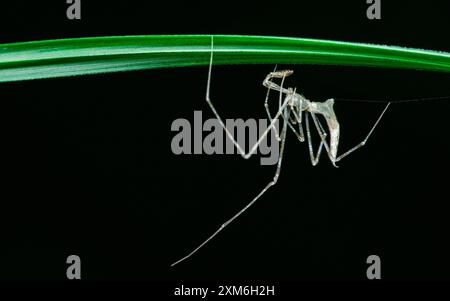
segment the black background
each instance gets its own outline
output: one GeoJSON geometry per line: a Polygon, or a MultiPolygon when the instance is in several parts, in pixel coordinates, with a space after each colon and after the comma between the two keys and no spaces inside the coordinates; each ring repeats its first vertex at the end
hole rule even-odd
{"type": "MultiPolygon", "coordinates": [[[[366,279],[366,258],[373,253],[381,257],[383,280],[449,280],[448,216],[449,122],[450,105],[447,100],[393,104],[366,146],[342,161],[336,170],[323,155],[319,166],[311,167],[306,144],[298,143],[293,135],[288,136],[284,164],[279,182],[250,209],[192,258],[173,268],[168,266],[195,247],[258,193],[273,176],[274,166],[260,166],[257,156],[246,161],[237,155],[174,155],[171,151],[171,122],[180,117],[193,121],[193,110],[203,110],[204,120],[213,116],[204,100],[207,66],[110,74],[1,84],[1,118],[3,122],[0,279],[66,280],[66,256],[77,253],[82,259],[82,280],[309,280],[366,279]]],[[[318,38],[396,45],[448,51],[449,7],[442,1],[382,1],[382,20],[367,20],[365,1],[276,1],[265,4],[237,2],[184,3],[143,1],[82,1],[82,21],[69,21],[65,15],[66,3],[62,1],[1,4],[0,42],[108,35],[196,33],[273,35],[318,38]]],[[[294,69],[296,73],[286,82],[312,100],[321,101],[330,98],[393,100],[450,95],[448,74],[420,71],[326,66],[279,66],[294,69]]],[[[217,108],[224,118],[265,118],[263,103],[266,91],[260,83],[274,65],[236,66],[214,67],[211,93],[217,108]]],[[[384,106],[379,103],[337,101],[334,107],[341,123],[341,152],[361,141],[384,106]]]]}

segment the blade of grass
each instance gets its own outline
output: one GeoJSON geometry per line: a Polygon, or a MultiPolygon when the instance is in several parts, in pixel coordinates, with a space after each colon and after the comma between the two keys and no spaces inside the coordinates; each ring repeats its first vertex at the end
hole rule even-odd
{"type": "MultiPolygon", "coordinates": [[[[173,67],[208,65],[211,46],[211,35],[149,35],[147,36],[128,36],[79,38],[0,44],[0,82],[5,82],[70,76],[125,71],[173,67]]],[[[445,72],[450,72],[450,53],[392,46],[313,39],[260,36],[227,35],[214,35],[214,64],[320,64],[412,69],[445,72]]]]}

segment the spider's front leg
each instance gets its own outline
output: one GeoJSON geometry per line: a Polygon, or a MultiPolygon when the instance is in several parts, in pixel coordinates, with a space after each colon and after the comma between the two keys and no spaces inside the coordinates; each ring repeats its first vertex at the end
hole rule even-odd
{"type": "MultiPolygon", "coordinates": [[[[206,89],[206,101],[210,107],[218,122],[225,132],[227,136],[232,142],[239,152],[244,159],[250,158],[256,151],[259,146],[262,142],[267,136],[271,130],[275,128],[276,122],[278,118],[285,114],[286,109],[288,109],[289,99],[285,98],[283,102],[280,94],[280,99],[279,110],[272,119],[270,124],[261,135],[258,139],[256,143],[251,147],[248,153],[245,153],[243,146],[239,145],[234,136],[227,128],[225,124],[215,108],[210,98],[211,74],[212,74],[213,58],[214,50],[213,52],[214,42],[213,37],[211,37],[211,43],[210,62],[208,71],[208,75],[206,89]]],[[[272,72],[276,74],[279,72],[272,72]]]]}
{"type": "Polygon", "coordinates": [[[285,77],[289,76],[294,73],[293,72],[292,70],[279,70],[281,71],[276,71],[269,73],[266,77],[263,82],[263,85],[268,88],[271,89],[284,93],[289,94],[287,93],[292,93],[292,89],[287,89],[280,86],[272,81],[270,80],[273,78],[280,78],[284,79],[285,77]]]}
{"type": "MultiPolygon", "coordinates": [[[[283,92],[288,94],[284,100],[288,100],[289,95],[295,95],[296,90],[291,88],[285,89],[283,86],[285,77],[290,75],[294,72],[290,70],[276,71],[276,66],[274,71],[268,74],[263,83],[263,85],[268,88],[264,105],[268,117],[270,122],[274,121],[273,120],[270,111],[268,102],[270,89],[273,89],[279,91],[279,109],[281,108],[283,92]],[[280,86],[270,81],[271,78],[282,78],[280,86]]],[[[292,104],[292,102],[289,103],[291,113],[292,112],[295,116],[295,119],[291,118],[288,121],[288,126],[294,133],[301,142],[305,141],[303,131],[301,125],[301,116],[299,117],[292,104]],[[292,126],[297,122],[299,122],[300,133],[292,126]]],[[[281,141],[276,128],[274,128],[275,132],[275,136],[278,141],[281,141]]],[[[284,115],[281,116],[284,118],[284,115]]]]}

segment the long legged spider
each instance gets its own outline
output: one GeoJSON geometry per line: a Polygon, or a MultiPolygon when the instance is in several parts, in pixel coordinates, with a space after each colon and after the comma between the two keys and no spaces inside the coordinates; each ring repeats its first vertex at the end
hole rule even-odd
{"type": "Polygon", "coordinates": [[[329,99],[323,102],[315,102],[309,100],[292,88],[283,88],[285,78],[294,72],[290,70],[274,71],[268,74],[262,84],[269,89],[264,103],[270,124],[257,141],[250,149],[247,154],[226,127],[211,101],[210,96],[210,88],[213,59],[213,38],[211,44],[211,50],[206,92],[206,101],[220,124],[243,158],[247,159],[254,154],[260,144],[272,129],[276,132],[276,138],[281,142],[280,151],[275,174],[272,180],[262,189],[260,193],[243,208],[223,224],[211,235],[196,248],[184,257],[173,263],[171,266],[178,264],[191,256],[195,253],[258,200],[269,188],[277,183],[280,174],[283,155],[285,147],[286,137],[288,126],[302,143],[305,141],[303,125],[305,122],[310,158],[314,167],[318,162],[324,147],[333,166],[338,167],[336,163],[356,150],[365,145],[367,141],[389,106],[389,101],[365,138],[358,144],[341,155],[337,156],[340,133],[340,126],[333,108],[334,103],[334,99],[329,99]],[[268,98],[270,90],[274,90],[279,92],[279,99],[278,112],[272,117],[268,105],[268,98]],[[312,144],[309,117],[310,116],[319,135],[321,140],[315,156],[312,144]],[[327,140],[327,134],[317,115],[322,115],[326,121],[329,134],[329,144],[327,140]],[[280,118],[284,121],[281,130],[281,134],[277,132],[276,123],[280,118]],[[281,85],[276,84],[272,79],[281,79],[281,85]],[[298,126],[298,130],[294,127],[298,126]]]}

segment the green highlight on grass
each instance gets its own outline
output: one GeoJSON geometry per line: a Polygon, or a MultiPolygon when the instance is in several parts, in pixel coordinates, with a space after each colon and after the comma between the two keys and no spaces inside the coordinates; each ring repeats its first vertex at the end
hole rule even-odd
{"type": "MultiPolygon", "coordinates": [[[[211,51],[211,35],[147,35],[145,36],[127,36],[80,38],[0,44],[0,82],[5,82],[126,71],[163,68],[208,65],[211,51]]],[[[313,39],[260,36],[232,35],[214,35],[214,64],[220,65],[243,64],[316,64],[358,66],[423,70],[445,72],[450,72],[450,53],[392,46],[313,39]]]]}

